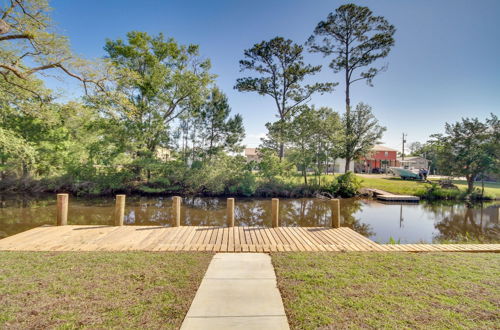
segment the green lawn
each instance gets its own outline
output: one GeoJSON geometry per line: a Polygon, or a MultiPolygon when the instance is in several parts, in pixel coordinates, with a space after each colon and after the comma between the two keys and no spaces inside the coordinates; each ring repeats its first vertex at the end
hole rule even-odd
{"type": "MultiPolygon", "coordinates": [[[[500,199],[500,183],[496,182],[486,182],[484,183],[485,189],[485,194],[488,195],[494,196],[495,198],[500,199]]],[[[453,180],[453,183],[456,185],[461,189],[466,190],[467,188],[467,182],[464,180],[453,180]]],[[[474,186],[478,189],[481,189],[481,183],[479,182],[474,186]]]]}
{"type": "MultiPolygon", "coordinates": [[[[362,187],[367,188],[374,188],[384,190],[396,194],[400,194],[419,195],[427,189],[430,185],[421,181],[413,180],[403,180],[398,177],[385,177],[375,176],[371,177],[357,175],[362,182],[362,187]]],[[[485,195],[493,198],[500,199],[500,183],[487,182],[489,183],[485,183],[485,195]]],[[[311,184],[317,183],[317,180],[320,180],[321,184],[324,185],[330,183],[334,177],[333,175],[323,175],[318,179],[318,178],[313,175],[308,175],[308,182],[311,184]]],[[[284,182],[292,184],[303,184],[303,177],[297,175],[286,177],[279,178],[284,182]]],[[[463,180],[451,180],[460,190],[465,191],[467,188],[467,183],[463,180]]],[[[481,189],[481,184],[477,182],[476,188],[481,189]]]]}
{"type": "Polygon", "coordinates": [[[63,253],[13,252],[0,252],[0,328],[38,329],[51,328],[71,329],[76,328],[179,328],[195,294],[212,256],[208,253],[174,253],[126,252],[121,253],[101,252],[67,252],[63,253]]]}
{"type": "MultiPolygon", "coordinates": [[[[417,195],[431,185],[419,181],[409,180],[404,180],[394,177],[383,178],[379,177],[364,177],[358,176],[362,181],[362,187],[367,188],[374,188],[384,190],[396,194],[404,194],[417,195]]],[[[500,198],[500,183],[485,183],[485,195],[495,198],[500,198]]],[[[453,183],[458,186],[459,189],[464,191],[467,189],[467,185],[466,181],[460,180],[452,180],[453,183]]],[[[475,186],[480,189],[481,187],[480,183],[475,186]]]]}
{"type": "Polygon", "coordinates": [[[416,195],[419,191],[423,191],[430,185],[419,181],[407,180],[403,180],[399,178],[393,177],[384,178],[376,177],[364,177],[358,176],[362,181],[362,188],[374,188],[384,190],[396,194],[401,194],[416,195]]]}
{"type": "Polygon", "coordinates": [[[471,329],[498,329],[500,325],[500,254],[461,253],[421,254],[399,253],[274,253],[272,257],[287,315],[292,329],[343,328],[368,328],[471,329]]]}

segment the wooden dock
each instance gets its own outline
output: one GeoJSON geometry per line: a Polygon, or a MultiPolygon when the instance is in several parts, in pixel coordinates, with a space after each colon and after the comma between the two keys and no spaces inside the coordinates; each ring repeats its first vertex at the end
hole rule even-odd
{"type": "Polygon", "coordinates": [[[145,226],[103,226],[81,225],[68,225],[64,226],[42,226],[0,240],[0,250],[11,251],[166,251],[193,251],[238,252],[317,251],[388,251],[411,252],[500,252],[500,244],[378,244],[347,227],[336,228],[314,227],[279,227],[275,228],[253,227],[211,227],[191,226],[169,227],[145,226]]]}
{"type": "Polygon", "coordinates": [[[417,202],[421,199],[419,197],[410,195],[398,195],[387,192],[379,189],[371,188],[364,188],[364,190],[368,192],[380,200],[390,202],[417,202]]]}

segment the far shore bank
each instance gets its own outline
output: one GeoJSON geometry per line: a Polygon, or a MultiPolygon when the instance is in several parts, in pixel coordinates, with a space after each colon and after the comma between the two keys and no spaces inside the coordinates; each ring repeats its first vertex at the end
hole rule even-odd
{"type": "Polygon", "coordinates": [[[245,191],[226,189],[222,191],[212,191],[208,188],[194,189],[187,183],[166,184],[156,181],[117,183],[108,186],[102,182],[82,181],[77,182],[59,178],[38,180],[32,179],[19,179],[0,185],[0,194],[27,194],[68,193],[75,196],[86,197],[104,197],[119,194],[146,196],[171,196],[222,197],[244,197],[267,198],[273,197],[290,198],[315,197],[319,196],[341,198],[364,197],[367,188],[378,189],[397,195],[409,195],[416,196],[423,200],[454,200],[463,201],[500,200],[500,182],[485,182],[483,187],[479,181],[475,187],[475,191],[471,194],[466,193],[466,181],[459,179],[448,179],[455,186],[451,189],[439,187],[438,181],[446,177],[429,177],[431,183],[412,180],[404,180],[386,175],[356,174],[357,185],[354,190],[341,187],[332,192],[332,184],[340,175],[330,175],[310,176],[307,185],[302,182],[303,178],[298,176],[268,180],[257,179],[251,188],[245,191]]]}

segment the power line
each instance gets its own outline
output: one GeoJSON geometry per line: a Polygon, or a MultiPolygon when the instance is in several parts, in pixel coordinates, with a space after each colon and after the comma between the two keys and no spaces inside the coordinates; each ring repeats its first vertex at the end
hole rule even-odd
{"type": "Polygon", "coordinates": [[[407,137],[407,134],[403,133],[402,134],[402,160],[404,160],[405,152],[405,148],[404,148],[406,141],[405,137],[407,137]]]}

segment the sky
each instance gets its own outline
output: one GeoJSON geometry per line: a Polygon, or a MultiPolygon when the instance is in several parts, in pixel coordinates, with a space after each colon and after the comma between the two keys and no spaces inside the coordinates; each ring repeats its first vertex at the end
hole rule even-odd
{"type": "MultiPolygon", "coordinates": [[[[500,12],[500,0],[379,0],[375,1],[351,1],[359,5],[366,5],[377,15],[383,16],[396,27],[395,45],[387,57],[378,61],[377,65],[388,65],[387,71],[380,74],[373,81],[374,87],[367,86],[364,82],[356,82],[351,88],[351,104],[363,102],[372,106],[374,114],[387,129],[382,140],[384,145],[401,150],[403,132],[407,134],[407,142],[425,142],[430,134],[443,132],[445,123],[458,121],[463,117],[478,117],[484,120],[491,112],[500,115],[500,12]]],[[[125,38],[127,31],[138,30],[155,35],[161,32],[167,37],[172,37],[182,44],[199,44],[202,57],[212,60],[212,73],[217,74],[216,83],[228,97],[233,113],[241,113],[246,130],[245,144],[249,147],[256,147],[266,132],[265,123],[275,121],[277,111],[271,98],[252,93],[242,93],[233,89],[236,79],[247,75],[238,68],[244,51],[259,42],[281,36],[303,44],[311,34],[316,25],[345,1],[323,0],[180,0],[176,1],[144,0],[53,0],[49,2],[53,9],[52,16],[57,25],[58,32],[68,36],[74,52],[86,58],[99,58],[105,55],[103,48],[106,39],[125,38]]],[[[324,82],[340,82],[333,93],[314,96],[309,104],[330,107],[343,114],[345,108],[344,87],[341,74],[335,74],[328,66],[329,58],[305,52],[305,62],[323,66],[321,73],[314,76],[314,80],[324,82]]],[[[69,81],[56,86],[64,89],[65,98],[78,97],[82,92],[69,81]]]]}

